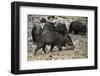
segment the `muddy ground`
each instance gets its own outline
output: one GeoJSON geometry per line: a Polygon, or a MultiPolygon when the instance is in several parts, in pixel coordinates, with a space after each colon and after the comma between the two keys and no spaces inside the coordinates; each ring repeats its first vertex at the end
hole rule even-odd
{"type": "Polygon", "coordinates": [[[54,47],[53,52],[51,52],[49,51],[50,47],[51,46],[46,46],[46,52],[48,53],[44,54],[45,53],[41,50],[43,49],[41,49],[38,51],[36,56],[32,53],[34,53],[34,49],[36,48],[36,45],[33,44],[32,47],[33,45],[32,50],[33,51],[28,51],[27,54],[27,59],[28,61],[39,60],[57,60],[72,59],[77,59],[84,58],[88,58],[88,48],[87,44],[88,46],[87,39],[87,35],[80,35],[70,34],[71,37],[75,47],[74,50],[69,50],[71,49],[68,50],[69,47],[70,49],[69,45],[68,47],[63,47],[63,50],[61,51],[59,51],[57,47],[54,47]]]}

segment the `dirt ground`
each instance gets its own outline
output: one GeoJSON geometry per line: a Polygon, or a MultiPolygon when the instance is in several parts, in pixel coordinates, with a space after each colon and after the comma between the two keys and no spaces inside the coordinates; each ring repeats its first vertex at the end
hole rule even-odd
{"type": "Polygon", "coordinates": [[[88,58],[88,45],[87,47],[88,44],[87,39],[87,35],[80,35],[70,34],[71,37],[75,47],[74,50],[69,50],[71,49],[68,50],[69,47],[70,49],[69,45],[68,47],[63,47],[62,49],[64,50],[60,51],[59,51],[57,47],[54,47],[53,52],[48,51],[50,50],[50,46],[46,46],[46,52],[48,53],[44,54],[44,53],[41,48],[39,51],[38,51],[36,56],[34,55],[34,51],[36,47],[36,45],[32,45],[34,46],[32,49],[32,51],[28,51],[27,54],[27,59],[28,61],[41,60],[57,60],[72,59],[77,59],[84,58],[88,58]]]}

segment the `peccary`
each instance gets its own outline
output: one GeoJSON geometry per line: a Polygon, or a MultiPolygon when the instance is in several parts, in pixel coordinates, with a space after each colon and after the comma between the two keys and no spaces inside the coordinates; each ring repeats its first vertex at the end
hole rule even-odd
{"type": "Polygon", "coordinates": [[[63,23],[57,23],[55,29],[58,33],[60,33],[64,35],[67,33],[67,28],[65,24],[63,23]]]}
{"type": "Polygon", "coordinates": [[[73,32],[72,31],[76,34],[86,34],[87,29],[86,25],[83,24],[79,21],[74,21],[70,24],[69,29],[69,33],[73,32]]]}
{"type": "Polygon", "coordinates": [[[65,36],[64,36],[61,34],[55,31],[46,30],[44,31],[43,31],[40,37],[40,39],[37,44],[37,48],[35,49],[35,53],[34,53],[36,56],[36,52],[40,49],[42,48],[44,52],[45,53],[46,53],[45,49],[46,45],[51,45],[51,47],[50,51],[53,51],[51,50],[55,47],[53,46],[57,46],[61,52],[62,48],[62,46],[66,46],[67,43],[68,45],[73,47],[74,48],[73,42],[72,41],[69,35],[65,36]]]}
{"type": "Polygon", "coordinates": [[[33,26],[31,34],[32,34],[32,38],[35,43],[38,42],[39,38],[39,37],[41,34],[43,30],[41,26],[39,25],[34,24],[34,26],[33,26]]]}

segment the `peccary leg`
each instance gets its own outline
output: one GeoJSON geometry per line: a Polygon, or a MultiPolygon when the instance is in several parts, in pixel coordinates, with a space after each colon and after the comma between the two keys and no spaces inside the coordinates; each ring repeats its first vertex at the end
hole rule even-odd
{"type": "Polygon", "coordinates": [[[42,49],[44,52],[45,53],[46,53],[45,49],[46,45],[43,45],[42,49]]]}
{"type": "Polygon", "coordinates": [[[50,51],[51,53],[54,47],[54,45],[51,45],[50,51]]]}
{"type": "Polygon", "coordinates": [[[58,45],[59,51],[62,51],[62,46],[60,45],[58,45]]]}
{"type": "Polygon", "coordinates": [[[42,48],[42,44],[38,44],[36,49],[35,50],[34,55],[36,55],[37,51],[42,48]]]}

